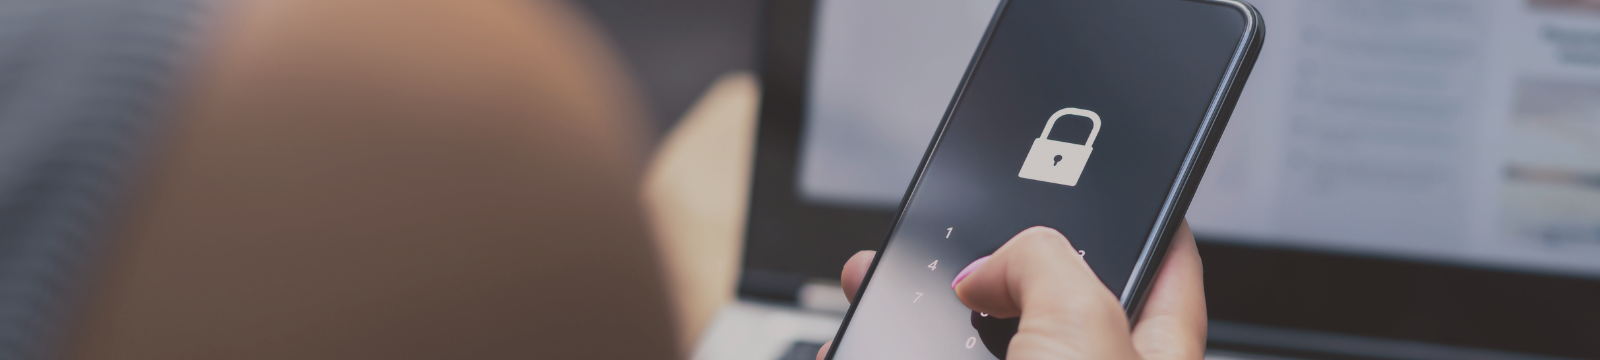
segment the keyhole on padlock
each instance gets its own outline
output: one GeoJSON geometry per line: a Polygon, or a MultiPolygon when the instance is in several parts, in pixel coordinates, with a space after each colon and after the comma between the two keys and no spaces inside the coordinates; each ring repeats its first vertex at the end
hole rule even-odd
{"type": "Polygon", "coordinates": [[[1054,162],[1053,166],[1058,165],[1061,160],[1063,159],[1062,155],[1056,155],[1054,158],[1054,162]]]}

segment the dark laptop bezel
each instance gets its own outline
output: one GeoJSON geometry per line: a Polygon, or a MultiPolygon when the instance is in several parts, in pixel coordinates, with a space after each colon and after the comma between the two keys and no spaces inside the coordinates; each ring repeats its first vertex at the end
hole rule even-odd
{"type": "Polygon", "coordinates": [[[809,0],[777,0],[764,3],[760,52],[758,60],[762,91],[744,256],[740,291],[742,295],[792,302],[801,283],[807,279],[837,281],[842,265],[854,252],[878,248],[894,216],[893,210],[875,210],[811,204],[800,199],[795,189],[799,150],[804,119],[806,78],[811,42],[814,2],[809,0]]]}
{"type": "MultiPolygon", "coordinates": [[[[1600,280],[1490,269],[1348,253],[1317,252],[1287,248],[1248,246],[1201,236],[1200,249],[1204,260],[1208,308],[1211,321],[1273,329],[1289,329],[1398,342],[1414,342],[1574,358],[1600,358],[1600,301],[1600,280]]],[[[845,260],[857,251],[878,248],[893,218],[893,211],[840,207],[806,203],[797,194],[795,183],[805,112],[806,81],[814,21],[815,0],[767,0],[763,7],[758,63],[763,85],[740,292],[743,297],[794,302],[803,281],[812,280],[835,281],[845,260]]],[[[1319,339],[1266,340],[1239,337],[1230,332],[1216,332],[1209,339],[1211,347],[1324,358],[1389,358],[1302,343],[1319,339]]]]}

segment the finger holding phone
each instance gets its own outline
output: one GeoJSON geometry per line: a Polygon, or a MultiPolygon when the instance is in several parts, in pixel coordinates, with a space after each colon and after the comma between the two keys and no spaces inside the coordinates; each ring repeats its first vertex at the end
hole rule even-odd
{"type": "MultiPolygon", "coordinates": [[[[964,268],[954,290],[970,308],[998,318],[1029,316],[1010,343],[1007,359],[1134,359],[1159,360],[1203,359],[1207,321],[1204,298],[1201,259],[1186,223],[1175,236],[1137,324],[1130,328],[1120,306],[1084,263],[1062,256],[1076,253],[1068,240],[1055,230],[1041,227],[1028,229],[1011,239],[994,254],[964,268]]],[[[841,279],[846,296],[852,300],[876,252],[862,251],[851,258],[842,270],[841,279]]],[[[819,360],[828,352],[831,342],[818,353],[819,360]]]]}

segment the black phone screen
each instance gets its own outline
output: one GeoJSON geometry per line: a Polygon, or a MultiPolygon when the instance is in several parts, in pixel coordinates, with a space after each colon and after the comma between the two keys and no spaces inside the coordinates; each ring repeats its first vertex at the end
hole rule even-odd
{"type": "Polygon", "coordinates": [[[839,335],[833,359],[993,359],[1002,354],[1005,340],[977,328],[1016,326],[982,317],[966,308],[951,289],[951,281],[966,264],[991,253],[1019,231],[1039,225],[1055,228],[1070,239],[1112,293],[1121,296],[1159,219],[1175,203],[1174,186],[1184,175],[1184,163],[1194,154],[1201,129],[1223,98],[1220,88],[1231,72],[1250,23],[1248,12],[1237,4],[1214,1],[1172,0],[1011,0],[1003,3],[930,151],[873,270],[839,335]]]}

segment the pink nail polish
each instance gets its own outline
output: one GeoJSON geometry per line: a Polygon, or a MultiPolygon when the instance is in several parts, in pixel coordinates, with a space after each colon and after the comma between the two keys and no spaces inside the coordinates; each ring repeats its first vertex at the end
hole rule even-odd
{"type": "Polygon", "coordinates": [[[954,279],[951,284],[953,290],[956,286],[956,285],[990,259],[990,256],[985,256],[974,261],[961,270],[954,279]]]}

